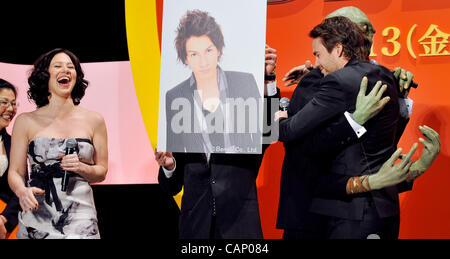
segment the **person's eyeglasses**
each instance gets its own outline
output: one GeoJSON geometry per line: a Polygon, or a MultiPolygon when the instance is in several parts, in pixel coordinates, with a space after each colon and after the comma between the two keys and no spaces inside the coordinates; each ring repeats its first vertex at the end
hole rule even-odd
{"type": "Polygon", "coordinates": [[[4,100],[0,100],[0,107],[4,108],[8,108],[11,105],[13,109],[16,109],[18,105],[15,101],[11,102],[6,101],[4,100]]]}

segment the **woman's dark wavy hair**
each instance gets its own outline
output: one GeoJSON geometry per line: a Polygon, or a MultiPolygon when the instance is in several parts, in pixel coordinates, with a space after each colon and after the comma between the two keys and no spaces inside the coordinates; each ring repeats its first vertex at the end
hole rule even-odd
{"type": "Polygon", "coordinates": [[[175,39],[175,45],[177,52],[179,60],[186,66],[186,59],[187,55],[186,48],[186,42],[191,36],[199,37],[204,35],[208,36],[215,46],[220,53],[219,60],[222,54],[222,50],[225,45],[224,42],[224,38],[220,26],[216,23],[215,19],[206,12],[199,10],[188,10],[186,15],[181,18],[179,25],[177,29],[177,35],[175,39]]]}
{"type": "Polygon", "coordinates": [[[50,63],[54,56],[60,53],[64,53],[68,55],[75,67],[77,75],[76,82],[71,94],[71,96],[75,105],[79,105],[80,102],[85,93],[85,91],[88,86],[89,82],[84,79],[84,75],[79,59],[70,51],[66,49],[61,48],[57,48],[42,55],[34,62],[34,66],[28,79],[29,87],[30,85],[28,92],[27,90],[28,98],[36,104],[38,108],[42,107],[48,104],[49,100],[48,98],[50,95],[48,83],[50,78],[49,69],[50,63]]]}
{"type": "Polygon", "coordinates": [[[7,89],[8,89],[12,91],[13,91],[15,97],[17,97],[17,90],[14,85],[13,85],[7,81],[3,79],[0,78],[0,90],[7,89]]]}
{"type": "Polygon", "coordinates": [[[360,28],[348,18],[341,16],[334,17],[328,18],[318,25],[310,32],[309,36],[315,39],[320,37],[329,54],[339,42],[343,47],[343,55],[349,59],[354,59],[364,61],[368,61],[368,54],[364,44],[364,34],[360,28]]]}

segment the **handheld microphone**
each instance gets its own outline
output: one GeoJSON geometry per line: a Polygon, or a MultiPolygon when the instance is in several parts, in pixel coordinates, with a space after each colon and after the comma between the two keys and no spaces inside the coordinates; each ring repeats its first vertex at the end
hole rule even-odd
{"type": "Polygon", "coordinates": [[[290,102],[289,98],[285,97],[284,97],[280,99],[280,103],[279,106],[282,112],[283,111],[287,111],[288,107],[290,103],[290,102]]]}
{"type": "MultiPolygon", "coordinates": [[[[78,145],[76,140],[72,138],[71,138],[66,141],[66,151],[65,155],[75,154],[78,153],[78,145]]],[[[68,181],[69,183],[70,172],[68,171],[64,171],[62,180],[61,191],[65,192],[67,191],[68,181]]]]}

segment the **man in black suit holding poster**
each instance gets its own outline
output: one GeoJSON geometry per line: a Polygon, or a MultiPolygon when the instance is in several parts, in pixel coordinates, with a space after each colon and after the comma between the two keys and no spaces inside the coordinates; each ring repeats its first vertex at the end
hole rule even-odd
{"type": "MultiPolygon", "coordinates": [[[[202,134],[182,133],[170,132],[171,121],[167,120],[168,135],[167,152],[155,152],[155,158],[161,166],[158,177],[160,187],[170,195],[178,194],[184,186],[179,223],[179,239],[263,239],[257,193],[256,180],[265,151],[270,144],[261,144],[262,135],[245,133],[229,134],[209,134],[208,141],[202,141],[202,134]],[[206,146],[230,146],[225,143],[228,136],[232,144],[255,147],[254,152],[217,153],[206,146]],[[216,145],[204,145],[208,142],[216,145]],[[256,150],[262,148],[262,153],[256,150]]],[[[209,90],[212,95],[216,92],[221,98],[223,93],[229,98],[259,99],[259,91],[251,74],[221,70],[217,65],[223,46],[223,37],[219,26],[209,14],[200,10],[189,11],[180,22],[179,33],[186,40],[180,41],[179,58],[187,63],[193,71],[193,76],[168,92],[166,96],[166,102],[170,103],[179,97],[183,97],[191,103],[195,102],[193,92],[201,87],[200,79],[207,74],[213,74],[213,83],[209,90]],[[211,69],[197,69],[193,61],[200,57],[210,60],[211,69]],[[192,47],[191,42],[199,43],[192,47]]],[[[265,64],[265,106],[270,107],[269,103],[278,101],[280,93],[276,87],[274,71],[277,57],[275,50],[266,45],[265,64]]],[[[267,111],[268,126],[272,120],[272,112],[267,111]]],[[[220,102],[215,102],[215,111],[220,112],[220,102]]],[[[207,111],[208,102],[199,103],[207,111]]],[[[237,120],[238,123],[248,123],[248,120],[237,120]]],[[[167,115],[170,119],[174,115],[169,111],[167,115]]]]}

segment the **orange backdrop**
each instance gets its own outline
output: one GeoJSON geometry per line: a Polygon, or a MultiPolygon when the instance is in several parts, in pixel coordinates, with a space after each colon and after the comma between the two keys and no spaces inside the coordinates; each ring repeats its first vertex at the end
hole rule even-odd
{"type": "MultiPolygon", "coordinates": [[[[447,45],[450,32],[450,2],[445,0],[363,0],[341,1],[305,0],[294,0],[288,3],[268,6],[267,43],[278,51],[278,65],[276,71],[279,79],[293,67],[304,63],[308,59],[314,61],[311,49],[312,40],[307,36],[309,31],[328,14],[342,6],[356,6],[366,13],[377,31],[374,42],[373,59],[392,69],[400,65],[415,74],[415,81],[419,83],[419,88],[411,91],[410,96],[414,101],[414,110],[409,124],[400,142],[400,146],[407,150],[421,135],[418,129],[418,125],[428,125],[440,133],[442,145],[441,152],[430,169],[426,174],[417,180],[412,191],[401,195],[401,215],[400,238],[450,238],[450,206],[448,202],[450,190],[447,185],[450,181],[450,174],[446,171],[450,166],[450,150],[446,144],[450,134],[449,123],[444,119],[450,117],[450,89],[447,85],[446,74],[450,72],[450,51],[447,45]]],[[[266,154],[257,181],[263,230],[265,238],[281,238],[283,232],[275,228],[278,205],[281,168],[284,154],[283,146],[279,143],[270,146],[266,154]]],[[[295,87],[284,87],[282,82],[277,82],[284,96],[290,97],[295,87]]],[[[157,0],[159,23],[159,32],[161,32],[162,0],[157,0]]]]}

